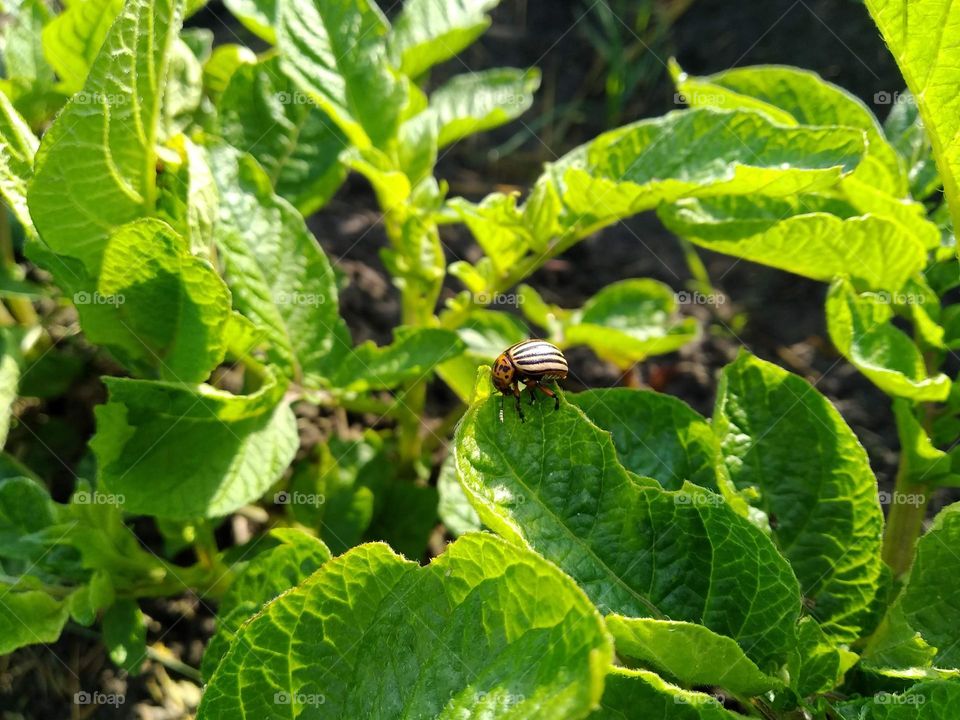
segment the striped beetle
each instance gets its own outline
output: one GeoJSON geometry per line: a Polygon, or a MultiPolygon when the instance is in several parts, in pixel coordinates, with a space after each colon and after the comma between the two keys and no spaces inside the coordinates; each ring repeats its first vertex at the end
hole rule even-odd
{"type": "Polygon", "coordinates": [[[525,419],[522,411],[520,390],[518,383],[522,381],[530,391],[530,403],[533,404],[536,389],[555,399],[555,410],[559,408],[559,398],[555,392],[541,383],[545,381],[552,381],[566,379],[568,372],[568,364],[559,348],[543,340],[531,339],[514,344],[498,356],[493,365],[492,372],[492,381],[495,388],[502,393],[499,417],[503,423],[503,412],[504,396],[511,394],[516,398],[516,408],[521,420],[525,419]]]}

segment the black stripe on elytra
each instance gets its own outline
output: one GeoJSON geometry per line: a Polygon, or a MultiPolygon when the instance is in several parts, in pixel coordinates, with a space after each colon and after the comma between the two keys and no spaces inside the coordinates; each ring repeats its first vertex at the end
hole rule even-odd
{"type": "Polygon", "coordinates": [[[515,357],[514,360],[519,363],[535,363],[547,360],[553,360],[566,366],[566,362],[562,355],[552,353],[547,354],[533,354],[520,357],[515,357]]]}
{"type": "Polygon", "coordinates": [[[560,350],[554,346],[545,343],[543,344],[539,344],[535,346],[524,347],[511,352],[510,354],[516,357],[521,357],[527,354],[547,352],[551,352],[561,354],[560,350]]]}

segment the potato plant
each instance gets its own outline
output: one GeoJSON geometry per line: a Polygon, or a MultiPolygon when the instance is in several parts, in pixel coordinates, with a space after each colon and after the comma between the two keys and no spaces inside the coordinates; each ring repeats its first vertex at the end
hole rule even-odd
{"type": "Polygon", "coordinates": [[[0,462],[0,653],[55,640],[67,629],[98,633],[116,665],[135,675],[148,654],[142,601],[192,592],[217,607],[217,627],[196,673],[205,684],[197,718],[595,718],[948,720],[960,705],[960,505],[948,506],[922,532],[930,493],[956,484],[960,401],[943,364],[960,343],[960,313],[947,294],[960,284],[953,225],[958,216],[960,9],[934,0],[866,2],[909,87],[882,126],[863,102],[812,73],[791,67],[746,67],[697,78],[671,66],[678,93],[691,107],[607,131],[548,165],[524,196],[494,192],[479,202],[453,196],[434,170],[446,147],[520,117],[540,84],[537,69],[493,68],[431,83],[431,68],[453,58],[485,32],[495,0],[408,0],[390,21],[371,0],[229,0],[226,7],[269,48],[260,53],[182,24],[202,3],[177,0],[74,0],[57,15],[41,0],[21,0],[9,7],[0,98],[1,430],[6,438],[24,401],[62,397],[79,375],[78,351],[94,359],[107,393],[95,409],[96,431],[72,474],[68,498],[30,464],[30,443],[8,444],[0,462]],[[508,345],[539,336],[563,350],[583,345],[622,370],[695,339],[698,322],[678,315],[675,290],[649,278],[623,278],[575,309],[549,305],[527,281],[537,269],[603,227],[651,209],[685,242],[829,283],[825,308],[830,337],[840,354],[889,396],[902,448],[895,489],[880,495],[866,452],[836,408],[811,383],[745,351],[721,371],[711,419],[669,395],[629,388],[591,389],[500,417],[488,366],[508,345]],[[363,176],[376,193],[388,242],[381,258],[400,295],[401,317],[390,345],[355,344],[337,305],[342,280],[305,222],[331,199],[350,172],[363,176]],[[312,407],[367,423],[364,431],[302,444],[295,409],[312,407]],[[450,262],[441,239],[449,225],[464,225],[483,252],[477,262],[450,262]],[[460,405],[438,421],[425,408],[430,383],[446,384],[460,405]],[[255,518],[259,533],[232,547],[217,530],[237,516],[255,518]],[[455,540],[431,559],[427,542],[439,519],[455,540]],[[148,547],[132,530],[146,518],[164,542],[148,547]],[[523,317],[493,309],[507,292],[516,296],[523,317]],[[440,302],[444,283],[452,278],[463,290],[440,302]]]}

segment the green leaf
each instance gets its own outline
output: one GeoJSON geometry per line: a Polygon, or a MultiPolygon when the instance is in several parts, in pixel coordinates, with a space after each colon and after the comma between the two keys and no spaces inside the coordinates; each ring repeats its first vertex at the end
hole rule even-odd
{"type": "Polygon", "coordinates": [[[89,627],[96,621],[99,611],[113,604],[115,599],[115,589],[109,572],[99,568],[92,574],[88,583],[74,591],[68,598],[68,604],[71,618],[82,626],[89,627]]]}
{"type": "Polygon", "coordinates": [[[828,281],[841,274],[848,274],[859,287],[900,291],[907,280],[926,265],[926,248],[894,221],[878,216],[837,217],[837,202],[806,198],[749,198],[729,197],[704,200],[686,200],[661,208],[658,214],[669,230],[705,248],[764,264],[817,280],[828,281]]]}
{"type": "Polygon", "coordinates": [[[107,240],[113,229],[153,212],[156,193],[156,141],[161,89],[166,74],[167,56],[179,28],[180,5],[174,0],[128,0],[92,65],[82,93],[70,101],[43,138],[36,160],[35,173],[28,192],[29,207],[43,241],[56,253],[80,259],[90,274],[96,276],[107,240]],[[129,58],[118,65],[117,56],[129,58]]]}
{"type": "Polygon", "coordinates": [[[18,222],[29,232],[34,232],[33,223],[27,206],[27,184],[32,175],[34,157],[39,143],[24,119],[19,115],[5,94],[0,91],[0,197],[12,211],[18,222]]]}
{"type": "Polygon", "coordinates": [[[529,332],[522,322],[508,313],[485,310],[473,310],[458,328],[456,332],[465,345],[465,353],[440,364],[437,369],[438,374],[463,402],[469,402],[472,396],[477,368],[482,364],[492,364],[493,360],[508,347],[529,337],[529,332]]]}
{"type": "Polygon", "coordinates": [[[296,715],[333,718],[456,717],[521,717],[533,720],[584,716],[599,701],[604,676],[612,659],[612,645],[594,608],[571,580],[534,554],[489,535],[471,534],[456,541],[426,568],[404,560],[380,544],[362,545],[329,562],[295,589],[281,596],[240,629],[237,639],[210,680],[198,714],[198,720],[246,715],[265,717],[296,715]]]}
{"type": "Polygon", "coordinates": [[[215,230],[215,238],[222,255],[226,280],[232,292],[234,307],[265,331],[271,343],[271,359],[279,364],[290,377],[302,377],[305,386],[315,387],[320,383],[319,368],[334,344],[334,329],[339,322],[336,282],[329,261],[296,209],[274,194],[269,178],[251,157],[222,144],[210,147],[211,166],[220,194],[220,215],[215,230]]]}
{"type": "Polygon", "coordinates": [[[36,644],[56,642],[68,618],[68,608],[66,603],[38,590],[30,590],[22,591],[0,584],[0,654],[6,655],[21,647],[36,644]]]}
{"type": "Polygon", "coordinates": [[[587,301],[579,312],[573,314],[564,328],[558,341],[563,348],[586,344],[601,358],[613,363],[622,369],[626,369],[650,356],[672,352],[694,339],[699,332],[695,318],[675,319],[676,299],[674,291],[663,283],[648,279],[630,279],[608,285],[587,301]]]}
{"type": "Polygon", "coordinates": [[[43,49],[50,66],[55,70],[66,93],[73,94],[81,89],[113,23],[124,7],[126,0],[72,0],[62,13],[53,19],[43,30],[43,49]]]}
{"type": "Polygon", "coordinates": [[[706,685],[722,687],[736,694],[753,696],[782,687],[780,681],[763,673],[744,653],[734,640],[715,633],[703,626],[690,623],[667,620],[629,618],[614,614],[606,618],[607,627],[614,638],[618,655],[640,661],[688,685],[706,685]]]}
{"type": "Polygon", "coordinates": [[[203,381],[223,359],[226,351],[226,321],[230,311],[230,292],[208,261],[191,255],[186,241],[161,220],[145,219],[122,226],[112,234],[103,255],[100,275],[95,293],[77,292],[72,299],[78,308],[85,333],[90,341],[107,346],[130,367],[166,380],[188,383],[203,381]]]}
{"type": "Polygon", "coordinates": [[[670,70],[678,89],[687,103],[695,107],[739,108],[763,112],[776,122],[790,126],[838,126],[860,129],[866,133],[868,153],[863,163],[853,175],[898,198],[903,197],[907,189],[898,155],[887,141],[875,116],[860,99],[843,89],[825,81],[816,73],[791,67],[769,65],[729,69],[707,76],[699,77],[687,75],[672,61],[670,70]]]}
{"type": "Polygon", "coordinates": [[[262,606],[290,588],[297,585],[330,559],[331,553],[321,541],[300,530],[292,529],[273,529],[268,536],[271,540],[275,540],[279,543],[256,555],[235,579],[224,596],[218,609],[216,632],[210,640],[203,655],[202,668],[204,678],[209,679],[234,640],[243,623],[258,612],[262,606]]]}
{"type": "Polygon", "coordinates": [[[582,410],[593,423],[612,434],[619,462],[627,469],[641,476],[654,478],[667,490],[678,490],[687,481],[719,493],[718,469],[721,458],[719,445],[710,424],[681,400],[672,396],[651,391],[642,391],[623,388],[590,390],[565,396],[569,402],[582,410]]]}
{"type": "Polygon", "coordinates": [[[790,677],[790,684],[800,697],[808,697],[817,693],[824,693],[840,685],[846,672],[858,661],[859,657],[842,646],[837,646],[834,639],[825,635],[820,625],[811,617],[802,617],[798,627],[798,649],[788,666],[790,677]]]}
{"type": "Polygon", "coordinates": [[[953,89],[960,76],[960,46],[945,41],[960,27],[960,7],[944,0],[918,0],[908,3],[901,0],[867,0],[866,4],[918,105],[919,114],[931,143],[943,183],[945,195],[955,226],[960,226],[960,192],[957,175],[960,164],[960,117],[955,111],[956,94],[953,89]]]}
{"type": "Polygon", "coordinates": [[[176,519],[223,516],[261,496],[281,475],[292,460],[298,446],[296,423],[288,404],[282,401],[285,386],[273,380],[252,395],[238,396],[204,385],[196,386],[105,377],[110,402],[96,408],[97,432],[90,444],[98,460],[98,480],[104,491],[118,496],[127,512],[176,519]]]}
{"type": "Polygon", "coordinates": [[[935,447],[927,433],[915,415],[912,403],[902,398],[895,398],[893,404],[901,451],[899,470],[909,481],[934,485],[949,483],[953,476],[950,456],[945,452],[935,447]]]}
{"type": "Polygon", "coordinates": [[[294,205],[305,217],[324,205],[342,184],[347,171],[339,161],[339,155],[347,146],[346,138],[327,116],[283,74],[277,56],[252,65],[242,65],[236,69],[218,102],[219,119],[222,136],[238,150],[252,154],[270,178],[276,193],[294,205]]]}
{"type": "Polygon", "coordinates": [[[951,382],[944,374],[928,375],[921,353],[912,340],[890,322],[894,313],[886,296],[872,293],[857,294],[848,280],[839,277],[830,287],[826,304],[827,322],[830,338],[839,351],[878,387],[888,394],[917,401],[943,401],[948,394],[951,382]]]}
{"type": "Polygon", "coordinates": [[[734,512],[720,497],[686,482],[678,492],[664,491],[655,481],[631,474],[619,464],[611,436],[594,425],[578,410],[564,403],[556,413],[552,404],[541,402],[528,410],[525,424],[512,413],[505,413],[503,424],[498,420],[499,399],[490,397],[471,407],[458,427],[454,448],[460,480],[484,524],[505,536],[528,545],[571,575],[604,612],[636,617],[668,618],[698,623],[737,641],[761,668],[785,655],[795,644],[794,623],[801,605],[796,580],[789,566],[762,532],[734,512]]]}
{"type": "Polygon", "coordinates": [[[216,47],[203,65],[203,80],[204,88],[213,100],[217,99],[227,86],[234,72],[241,66],[258,62],[257,54],[245,46],[233,43],[227,43],[216,47]]]}
{"type": "Polygon", "coordinates": [[[379,9],[370,0],[290,0],[281,4],[277,26],[277,41],[283,69],[341,129],[352,144],[362,149],[383,146],[396,135],[402,111],[407,102],[407,85],[388,67],[386,41],[389,24],[379,9]]]}
{"type": "Polygon", "coordinates": [[[232,15],[236,18],[251,32],[272,45],[276,43],[276,34],[274,29],[277,22],[277,0],[225,0],[224,4],[232,15]]]}
{"type": "Polygon", "coordinates": [[[452,452],[445,459],[441,467],[437,482],[437,487],[439,498],[437,512],[444,525],[451,535],[458,537],[469,532],[482,530],[482,524],[476,512],[470,503],[459,481],[452,452]]]}
{"type": "Polygon", "coordinates": [[[164,140],[174,136],[190,127],[193,123],[202,99],[203,70],[200,62],[189,46],[178,37],[171,47],[167,57],[168,65],[166,83],[163,89],[163,97],[159,122],[159,137],[164,140]]]}
{"type": "Polygon", "coordinates": [[[385,484],[383,489],[376,497],[376,512],[373,520],[364,535],[364,541],[383,541],[397,552],[410,559],[419,559],[425,557],[430,536],[437,524],[438,494],[436,488],[426,485],[413,484],[403,477],[398,477],[385,484]]]}
{"type": "Polygon", "coordinates": [[[754,112],[722,112],[711,108],[672,112],[660,118],[644,120],[605,133],[549,165],[541,182],[553,183],[564,207],[563,225],[579,237],[616,220],[685,197],[752,194],[783,196],[829,188],[855,168],[864,151],[863,132],[852,128],[783,127],[754,112]]]}
{"type": "Polygon", "coordinates": [[[5,444],[10,427],[14,403],[18,396],[18,386],[21,375],[21,367],[23,360],[19,345],[19,339],[18,334],[8,329],[1,329],[0,334],[0,448],[5,444]]]}
{"type": "Polygon", "coordinates": [[[910,193],[915,199],[924,200],[934,193],[941,185],[939,174],[933,156],[931,144],[920,117],[916,100],[908,90],[898,94],[884,123],[884,132],[888,140],[904,160],[908,173],[910,193]]]}
{"type": "Polygon", "coordinates": [[[408,380],[417,380],[431,374],[434,368],[463,352],[464,344],[454,331],[439,328],[397,328],[394,341],[388,346],[378,348],[371,340],[350,350],[329,376],[329,386],[341,392],[361,392],[380,389],[390,389],[408,380]]]}
{"type": "Polygon", "coordinates": [[[810,611],[831,638],[850,643],[869,628],[872,601],[880,585],[882,570],[880,551],[883,518],[876,494],[876,482],[865,451],[837,410],[805,380],[743,351],[735,362],[724,368],[718,389],[713,427],[720,441],[729,475],[738,489],[756,489],[759,507],[771,518],[775,541],[794,569],[810,611]]]}
{"type": "Polygon", "coordinates": [[[902,603],[895,602],[871,637],[863,653],[863,659],[865,666],[883,673],[901,670],[912,670],[931,667],[938,651],[924,640],[920,633],[911,626],[904,613],[902,603]]]}
{"type": "Polygon", "coordinates": [[[960,682],[940,680],[918,683],[901,693],[881,691],[866,699],[858,699],[839,704],[835,708],[844,720],[952,720],[960,699],[960,682]]]}
{"type": "Polygon", "coordinates": [[[131,675],[138,675],[140,666],[146,658],[146,621],[136,601],[129,599],[120,599],[105,611],[102,623],[103,640],[112,661],[119,667],[131,675]]]}
{"type": "Polygon", "coordinates": [[[409,77],[416,78],[433,66],[455,56],[475,41],[490,26],[490,19],[486,12],[499,4],[499,0],[408,0],[404,5],[389,39],[391,57],[395,65],[409,77]]]}
{"type": "Polygon", "coordinates": [[[906,621],[920,633],[925,641],[938,649],[934,661],[938,667],[960,668],[960,629],[956,622],[960,597],[960,558],[956,549],[960,544],[960,503],[954,503],[937,514],[931,529],[917,541],[916,556],[900,600],[906,621]]]}
{"type": "Polygon", "coordinates": [[[158,188],[157,215],[176,229],[183,237],[188,238],[191,251],[198,256],[208,256],[213,246],[213,235],[218,213],[219,197],[209,164],[206,151],[182,134],[170,140],[167,147],[175,151],[179,157],[179,165],[167,168],[158,174],[158,188]]]}
{"type": "Polygon", "coordinates": [[[589,720],[736,720],[742,716],[724,709],[721,701],[717,696],[682,689],[667,682],[652,672],[615,667],[607,676],[600,709],[596,710],[588,716],[589,720]]]}
{"type": "Polygon", "coordinates": [[[540,85],[540,72],[534,68],[526,71],[510,68],[502,68],[455,76],[431,94],[429,108],[408,121],[408,126],[429,122],[435,123],[438,131],[437,145],[442,148],[469,135],[500,126],[521,115],[532,105],[534,93],[540,85]]]}
{"type": "Polygon", "coordinates": [[[55,76],[44,55],[42,40],[42,29],[53,19],[54,14],[43,0],[16,0],[5,4],[6,23],[0,34],[4,81],[0,81],[0,87],[20,113],[26,117],[32,127],[39,127],[49,119],[66,99],[55,87],[55,76]]]}

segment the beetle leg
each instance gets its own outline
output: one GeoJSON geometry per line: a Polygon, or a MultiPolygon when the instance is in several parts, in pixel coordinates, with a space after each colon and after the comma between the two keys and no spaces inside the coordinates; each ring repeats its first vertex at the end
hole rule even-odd
{"type": "Polygon", "coordinates": [[[518,385],[514,383],[513,389],[516,401],[516,410],[520,418],[521,422],[524,422],[525,420],[522,409],[521,400],[521,394],[518,385]]]}
{"type": "Polygon", "coordinates": [[[554,391],[543,385],[538,386],[547,396],[554,398],[555,402],[555,411],[559,409],[559,405],[560,403],[558,394],[554,391]]]}
{"type": "Polygon", "coordinates": [[[501,401],[499,411],[499,420],[501,424],[504,422],[504,402],[505,396],[501,393],[500,397],[501,401]]]}
{"type": "Polygon", "coordinates": [[[532,383],[527,386],[529,393],[530,405],[533,406],[535,402],[536,388],[537,387],[536,383],[532,383]]]}

